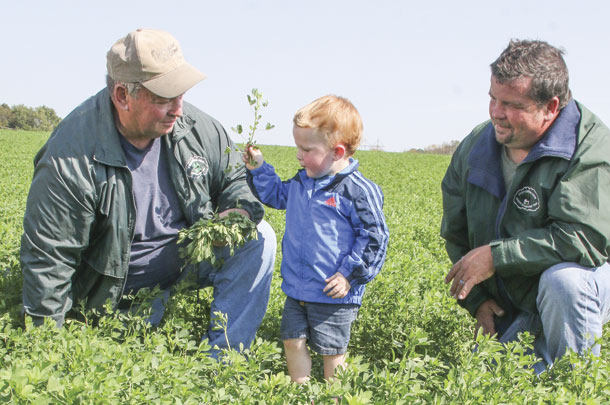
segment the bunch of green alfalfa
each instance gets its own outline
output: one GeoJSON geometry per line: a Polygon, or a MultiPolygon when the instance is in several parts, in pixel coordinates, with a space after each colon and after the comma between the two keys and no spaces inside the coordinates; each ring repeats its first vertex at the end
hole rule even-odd
{"type": "Polygon", "coordinates": [[[207,219],[202,218],[189,227],[179,231],[178,236],[179,252],[181,258],[185,259],[185,264],[195,264],[206,261],[219,268],[223,265],[223,259],[216,257],[214,247],[230,247],[230,255],[234,254],[235,249],[239,248],[245,244],[248,240],[258,239],[256,224],[245,216],[236,212],[229,212],[226,216],[219,217],[217,213],[213,218],[207,219]]]}
{"type": "MultiPolygon", "coordinates": [[[[248,241],[253,239],[257,239],[258,235],[255,223],[248,218],[235,212],[230,212],[227,216],[219,217],[217,213],[211,219],[201,219],[188,228],[179,231],[178,238],[178,244],[187,243],[179,249],[180,257],[185,259],[185,264],[194,264],[206,261],[219,268],[223,265],[223,260],[215,256],[214,247],[225,246],[230,248],[230,255],[234,254],[235,249],[240,247],[248,241]]],[[[252,89],[252,94],[247,96],[248,102],[254,114],[253,124],[249,126],[249,131],[245,148],[255,145],[254,135],[259,126],[262,117],[260,110],[268,105],[268,101],[263,101],[263,94],[257,89],[252,89]]],[[[232,129],[241,135],[245,132],[241,124],[232,129]]],[[[273,124],[267,123],[263,130],[269,130],[273,128],[273,124]]],[[[237,167],[227,167],[227,173],[237,167]]],[[[232,153],[231,148],[227,147],[226,153],[232,153]]],[[[236,151],[242,152],[238,148],[236,151]]]]}

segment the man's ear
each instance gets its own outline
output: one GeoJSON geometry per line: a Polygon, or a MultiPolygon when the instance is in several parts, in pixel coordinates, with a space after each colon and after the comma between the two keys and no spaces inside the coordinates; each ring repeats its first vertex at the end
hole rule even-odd
{"type": "Polygon", "coordinates": [[[555,118],[558,113],[559,113],[560,109],[559,107],[560,103],[559,98],[555,95],[546,105],[546,115],[545,113],[546,118],[550,120],[555,118]]]}
{"type": "Polygon", "coordinates": [[[333,150],[334,154],[334,160],[338,160],[343,158],[346,157],[347,151],[346,147],[342,144],[340,143],[336,145],[335,145],[333,150]]]}
{"type": "Polygon", "coordinates": [[[112,99],[117,109],[125,110],[129,109],[128,101],[128,97],[127,90],[125,86],[121,84],[115,84],[113,91],[113,95],[112,99]]]}

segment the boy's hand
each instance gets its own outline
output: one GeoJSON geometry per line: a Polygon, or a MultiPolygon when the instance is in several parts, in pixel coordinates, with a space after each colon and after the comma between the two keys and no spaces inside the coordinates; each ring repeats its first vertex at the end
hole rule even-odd
{"type": "Polygon", "coordinates": [[[326,279],[325,281],[327,284],[323,290],[329,296],[334,299],[342,298],[346,296],[349,291],[351,287],[349,282],[341,273],[337,272],[332,276],[326,279]]]}
{"type": "Polygon", "coordinates": [[[257,147],[253,146],[249,146],[242,155],[242,159],[245,164],[247,169],[250,170],[256,169],[262,165],[264,160],[262,152],[257,147]]]}

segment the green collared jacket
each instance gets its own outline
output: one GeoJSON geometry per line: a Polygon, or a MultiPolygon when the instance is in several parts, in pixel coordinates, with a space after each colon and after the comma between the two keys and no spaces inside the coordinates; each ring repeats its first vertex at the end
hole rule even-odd
{"type": "MultiPolygon", "coordinates": [[[[131,173],[127,166],[113,117],[113,109],[108,91],[103,90],[79,106],[61,122],[34,159],[35,169],[26,207],[20,255],[23,275],[23,310],[39,324],[47,316],[62,324],[66,314],[73,306],[85,301],[85,308],[99,308],[109,299],[115,306],[121,298],[128,269],[131,242],[134,234],[135,212],[131,173]]],[[[262,219],[263,207],[251,193],[245,179],[245,170],[239,154],[222,126],[216,120],[185,102],[182,114],[171,133],[162,137],[162,153],[168,154],[170,176],[181,204],[181,209],[189,225],[201,218],[209,218],[215,212],[238,206],[246,210],[256,223],[262,219]]]]}
{"type": "Polygon", "coordinates": [[[540,274],[552,265],[564,262],[574,262],[586,267],[597,267],[607,261],[610,253],[610,130],[594,115],[583,106],[573,100],[563,110],[544,136],[518,166],[510,188],[505,190],[501,166],[501,145],[496,141],[493,127],[489,121],[478,126],[458,147],[442,182],[443,204],[444,210],[440,234],[446,241],[446,249],[453,264],[474,248],[490,243],[496,274],[474,287],[468,297],[459,303],[473,315],[484,301],[494,298],[500,306],[537,313],[536,300],[540,274]]]}

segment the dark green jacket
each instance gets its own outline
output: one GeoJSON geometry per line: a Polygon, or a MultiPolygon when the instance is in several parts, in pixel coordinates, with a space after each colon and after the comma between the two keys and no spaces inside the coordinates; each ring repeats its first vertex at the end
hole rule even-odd
{"type": "Polygon", "coordinates": [[[441,235],[446,241],[446,249],[452,262],[456,262],[473,248],[490,243],[496,274],[473,288],[466,300],[460,302],[473,316],[484,301],[493,297],[503,308],[508,308],[510,300],[514,308],[537,313],[536,298],[540,274],[550,266],[563,262],[575,262],[587,267],[597,267],[607,261],[610,253],[610,131],[599,119],[579,103],[571,101],[563,110],[542,139],[537,143],[517,169],[509,190],[505,190],[501,166],[501,146],[496,140],[492,125],[488,122],[479,125],[463,140],[453,156],[442,183],[444,213],[441,226],[441,235]]]}
{"type": "MultiPolygon", "coordinates": [[[[34,160],[35,170],[27,202],[21,248],[21,262],[23,274],[23,303],[25,312],[39,324],[44,317],[51,317],[61,324],[65,315],[73,306],[86,299],[86,308],[100,307],[109,299],[116,306],[122,294],[130,257],[130,245],[134,235],[135,204],[132,192],[132,177],[126,163],[114,122],[110,97],[106,90],[102,90],[77,108],[61,122],[34,160]]],[[[181,209],[189,225],[199,219],[238,205],[248,211],[254,222],[260,222],[264,209],[251,193],[245,179],[245,170],[239,152],[225,153],[226,148],[236,149],[222,126],[215,120],[189,104],[184,103],[182,116],[176,123],[172,133],[162,137],[162,153],[168,154],[170,176],[181,204],[181,209]]]]}

